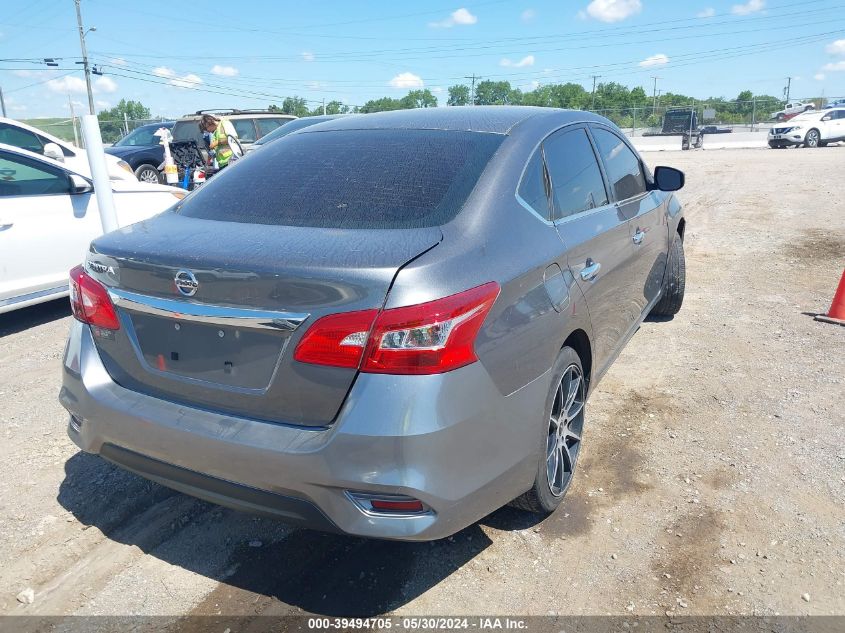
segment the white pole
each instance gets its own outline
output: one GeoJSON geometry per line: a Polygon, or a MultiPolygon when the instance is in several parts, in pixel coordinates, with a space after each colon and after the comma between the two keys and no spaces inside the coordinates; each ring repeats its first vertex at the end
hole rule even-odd
{"type": "Polygon", "coordinates": [[[103,232],[107,233],[119,228],[117,217],[114,205],[112,188],[108,173],[98,120],[96,115],[90,114],[81,116],[83,135],[100,215],[103,232]]]}

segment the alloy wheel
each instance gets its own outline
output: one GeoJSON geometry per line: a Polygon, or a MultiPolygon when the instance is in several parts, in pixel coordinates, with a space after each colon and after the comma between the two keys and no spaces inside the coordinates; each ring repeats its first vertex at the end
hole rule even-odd
{"type": "Polygon", "coordinates": [[[818,146],[819,138],[819,133],[815,130],[810,130],[806,136],[805,143],[807,147],[814,148],[818,146]]]}
{"type": "Polygon", "coordinates": [[[148,183],[157,184],[159,183],[159,176],[157,171],[152,169],[145,169],[139,173],[137,177],[139,181],[148,183]]]}
{"type": "Polygon", "coordinates": [[[562,496],[570,483],[580,447],[584,416],[585,384],[582,370],[573,363],[565,371],[558,385],[550,416],[547,446],[547,475],[550,492],[557,497],[562,496]]]}

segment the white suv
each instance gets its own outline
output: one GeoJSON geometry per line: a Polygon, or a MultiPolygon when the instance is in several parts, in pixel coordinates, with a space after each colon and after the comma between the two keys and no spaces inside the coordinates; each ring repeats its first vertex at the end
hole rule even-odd
{"type": "Polygon", "coordinates": [[[787,123],[775,126],[770,129],[768,136],[768,145],[772,148],[780,148],[803,145],[810,148],[823,147],[832,142],[845,141],[845,107],[804,113],[792,119],[787,123]]]}
{"type": "Polygon", "coordinates": [[[815,105],[812,103],[796,102],[791,102],[786,104],[783,110],[778,111],[771,114],[771,118],[779,121],[783,121],[807,111],[815,109],[815,105]]]}

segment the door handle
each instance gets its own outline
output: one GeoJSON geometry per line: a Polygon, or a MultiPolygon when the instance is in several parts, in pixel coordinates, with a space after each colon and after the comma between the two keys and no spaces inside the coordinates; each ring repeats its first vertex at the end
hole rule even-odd
{"type": "Polygon", "coordinates": [[[601,264],[590,259],[587,258],[586,267],[581,270],[580,273],[582,280],[587,281],[593,281],[596,277],[601,267],[601,264]]]}
{"type": "Polygon", "coordinates": [[[636,245],[640,245],[645,237],[645,233],[638,228],[637,229],[632,238],[633,243],[636,245]]]}

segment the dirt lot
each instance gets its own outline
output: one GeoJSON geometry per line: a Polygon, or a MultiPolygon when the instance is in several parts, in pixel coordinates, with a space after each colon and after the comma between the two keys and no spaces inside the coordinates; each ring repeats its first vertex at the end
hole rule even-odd
{"type": "Polygon", "coordinates": [[[506,508],[449,539],[431,544],[376,542],[290,529],[271,521],[240,515],[172,492],[77,451],[65,434],[66,415],[56,401],[68,311],[63,301],[0,317],[0,461],[5,472],[0,483],[0,614],[433,614],[776,614],[845,614],[845,328],[816,322],[807,313],[826,312],[845,262],[845,146],[814,150],[719,150],[646,154],[649,164],[671,164],[687,171],[687,189],[681,193],[687,216],[687,297],[681,313],[669,322],[645,322],[590,400],[582,464],[564,505],[542,523],[506,508]],[[35,600],[27,605],[16,597],[30,587],[35,600]]]}

